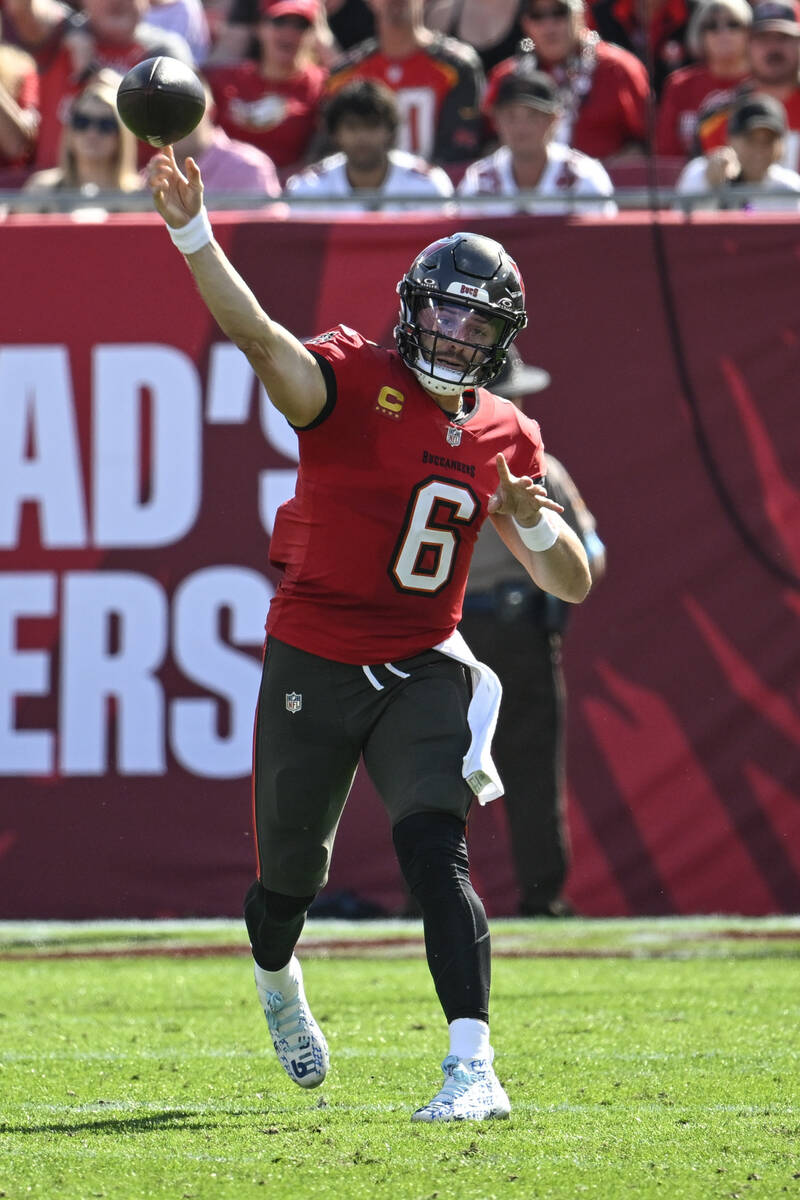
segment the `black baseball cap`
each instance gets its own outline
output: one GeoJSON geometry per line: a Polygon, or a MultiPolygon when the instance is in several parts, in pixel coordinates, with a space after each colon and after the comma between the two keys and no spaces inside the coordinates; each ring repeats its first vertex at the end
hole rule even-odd
{"type": "Polygon", "coordinates": [[[511,103],[521,103],[548,113],[555,113],[560,107],[558,91],[552,78],[546,73],[536,70],[516,70],[503,77],[499,85],[495,101],[495,107],[511,103]]]}
{"type": "Polygon", "coordinates": [[[767,129],[779,136],[786,134],[787,122],[784,106],[770,95],[763,93],[756,93],[745,97],[736,104],[729,115],[727,127],[728,135],[741,135],[758,128],[767,129]]]}

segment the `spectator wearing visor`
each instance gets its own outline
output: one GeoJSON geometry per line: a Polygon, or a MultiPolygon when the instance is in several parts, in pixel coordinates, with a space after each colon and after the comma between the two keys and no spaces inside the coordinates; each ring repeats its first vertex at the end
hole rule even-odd
{"type": "Polygon", "coordinates": [[[266,154],[279,169],[290,169],[303,163],[316,128],[327,72],[314,61],[314,31],[319,12],[318,0],[262,0],[257,30],[259,53],[258,61],[247,60],[230,66],[207,67],[206,74],[216,103],[219,123],[229,137],[255,145],[266,154]]]}
{"type": "Polygon", "coordinates": [[[757,211],[800,209],[800,174],[780,164],[787,130],[786,114],[780,102],[766,94],[756,93],[744,97],[736,104],[728,120],[726,145],[713,150],[708,157],[702,156],[688,162],[676,184],[676,191],[683,195],[694,195],[708,191],[715,195],[692,207],[733,209],[745,208],[757,211]]]}

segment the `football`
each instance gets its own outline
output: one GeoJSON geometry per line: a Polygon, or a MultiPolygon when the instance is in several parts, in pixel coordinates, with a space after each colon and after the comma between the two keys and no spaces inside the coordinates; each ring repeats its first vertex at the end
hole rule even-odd
{"type": "Polygon", "coordinates": [[[155,147],[163,147],[183,139],[195,128],[204,114],[206,100],[203,85],[191,67],[171,57],[159,56],[140,62],[123,77],[117,92],[117,107],[121,120],[137,137],[155,147]]]}

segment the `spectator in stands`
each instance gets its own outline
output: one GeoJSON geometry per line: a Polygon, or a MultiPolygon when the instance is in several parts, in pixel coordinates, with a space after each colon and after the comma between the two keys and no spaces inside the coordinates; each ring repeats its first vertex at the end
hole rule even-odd
{"type": "Polygon", "coordinates": [[[562,103],[561,116],[554,135],[555,140],[602,160],[642,146],[646,142],[650,88],[646,68],[633,54],[600,38],[586,27],[582,0],[524,0],[521,21],[525,37],[520,54],[498,65],[490,75],[484,109],[489,117],[493,110],[500,81],[525,59],[552,76],[558,86],[562,103]]]}
{"type": "Polygon", "coordinates": [[[759,0],[753,7],[753,15],[748,42],[749,76],[734,97],[719,100],[711,96],[698,112],[696,151],[706,154],[726,142],[726,125],[733,106],[743,95],[753,91],[770,95],[784,106],[787,120],[787,135],[783,140],[783,165],[793,170],[800,169],[800,89],[797,82],[800,71],[800,8],[797,3],[786,0],[759,0]]]}
{"type": "Polygon", "coordinates": [[[800,210],[800,174],[780,165],[787,128],[786,113],[780,101],[765,93],[750,93],[739,100],[731,111],[727,124],[727,145],[714,149],[707,157],[699,156],[687,164],[677,182],[675,191],[686,196],[712,191],[714,195],[691,205],[703,209],[800,210]],[[759,189],[754,196],[751,189],[759,189]]]}
{"type": "MultiPolygon", "coordinates": [[[[218,21],[214,45],[207,61],[208,65],[220,66],[236,64],[248,59],[258,62],[262,57],[259,33],[259,26],[264,6],[263,0],[230,0],[229,9],[222,20],[218,21]]],[[[327,70],[334,58],[341,50],[328,23],[324,0],[318,0],[314,5],[314,30],[304,42],[304,50],[309,59],[327,70]]]]}
{"type": "Polygon", "coordinates": [[[424,11],[425,22],[430,28],[447,34],[473,47],[479,55],[485,72],[489,71],[500,62],[514,53],[522,36],[519,14],[520,0],[426,0],[424,11]]]}
{"type": "Polygon", "coordinates": [[[29,55],[17,47],[6,44],[2,39],[2,25],[0,22],[0,169],[24,165],[31,157],[34,151],[39,122],[38,102],[39,98],[38,78],[34,62],[29,55]]]}
{"type": "Polygon", "coordinates": [[[121,77],[108,69],[103,69],[95,75],[82,91],[73,99],[62,132],[58,166],[34,173],[25,183],[23,192],[41,194],[43,211],[52,208],[54,198],[59,201],[55,207],[61,207],[60,194],[67,192],[79,192],[84,199],[95,199],[99,193],[105,193],[101,206],[113,211],[113,193],[129,193],[141,190],[144,185],[136,170],[136,138],[120,121],[115,102],[116,94],[121,77]]]}
{"type": "Polygon", "coordinates": [[[752,22],[752,9],[747,0],[701,0],[691,17],[687,34],[687,45],[696,63],[677,70],[667,78],[659,104],[655,142],[656,153],[663,156],[685,157],[693,152],[698,108],[712,94],[718,100],[729,100],[748,72],[747,48],[749,27],[752,22]]]}
{"type": "Polygon", "coordinates": [[[482,124],[480,104],[484,83],[484,74],[478,54],[469,46],[426,28],[423,19],[423,0],[369,0],[376,17],[377,37],[356,46],[335,65],[327,85],[331,95],[355,78],[375,78],[386,84],[398,95],[401,117],[398,141],[399,148],[440,164],[464,163],[479,154],[482,143],[482,124]]]}
{"type": "Polygon", "coordinates": [[[77,12],[58,0],[5,0],[19,34],[37,60],[40,73],[40,102],[41,120],[36,152],[36,165],[43,168],[58,163],[61,131],[73,97],[96,71],[106,66],[123,74],[136,63],[154,55],[169,55],[191,64],[192,56],[187,44],[179,35],[155,28],[142,21],[148,0],[83,0],[83,12],[77,12]]]}
{"type": "Polygon", "coordinates": [[[476,211],[498,215],[519,211],[548,214],[591,211],[613,216],[617,210],[612,199],[613,185],[602,163],[552,139],[562,110],[559,92],[552,77],[523,63],[516,71],[504,77],[497,88],[493,117],[502,144],[494,153],[470,165],[458,187],[459,196],[515,197],[521,191],[534,191],[537,198],[513,203],[488,203],[476,211]],[[595,204],[575,203],[577,197],[601,197],[595,204]]]}
{"type": "Polygon", "coordinates": [[[258,31],[260,54],[258,62],[247,60],[230,66],[208,67],[207,75],[217,107],[219,123],[230,137],[251,143],[268,155],[280,170],[296,167],[305,161],[310,141],[315,134],[327,71],[314,60],[314,29],[320,15],[318,0],[262,0],[258,31]]]}
{"type": "Polygon", "coordinates": [[[671,72],[687,63],[688,55],[685,42],[691,7],[689,0],[588,0],[588,21],[603,39],[627,50],[637,56],[646,68],[656,95],[660,95],[664,85],[671,72]]]}
{"type": "Polygon", "coordinates": [[[210,47],[210,32],[206,12],[201,0],[151,0],[145,15],[145,21],[153,26],[176,33],[183,37],[189,47],[196,65],[201,66],[207,58],[210,47]]]}
{"type": "Polygon", "coordinates": [[[216,109],[209,85],[204,81],[207,102],[204,115],[197,127],[185,138],[173,146],[178,166],[184,171],[185,158],[192,157],[201,169],[204,181],[206,202],[212,208],[214,195],[224,193],[248,193],[274,200],[281,195],[281,187],[273,161],[265,153],[249,143],[231,139],[216,122],[216,109]]]}
{"type": "MultiPolygon", "coordinates": [[[[374,209],[390,212],[405,211],[421,207],[406,199],[385,203],[391,197],[450,197],[453,193],[452,183],[444,170],[404,151],[393,149],[400,120],[397,99],[391,89],[374,79],[353,79],[334,94],[325,111],[326,130],[330,143],[337,147],[337,152],[289,179],[286,186],[287,199],[302,197],[317,200],[331,212],[362,212],[374,209]],[[380,192],[382,200],[380,204],[364,202],[359,192],[380,192]],[[330,204],[330,197],[351,199],[346,203],[330,204]]],[[[297,212],[319,211],[319,206],[304,203],[297,212]]]]}

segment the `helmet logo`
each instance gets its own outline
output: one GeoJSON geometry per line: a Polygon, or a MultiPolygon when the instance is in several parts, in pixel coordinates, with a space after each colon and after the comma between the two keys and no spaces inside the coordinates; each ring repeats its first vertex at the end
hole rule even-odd
{"type": "Polygon", "coordinates": [[[460,284],[460,294],[464,295],[468,295],[472,297],[478,297],[480,289],[476,287],[462,283],[460,284]]]}
{"type": "Polygon", "coordinates": [[[432,287],[436,287],[436,281],[431,278],[427,277],[422,280],[423,286],[432,287]]]}
{"type": "Polygon", "coordinates": [[[511,308],[513,304],[512,300],[508,297],[504,297],[496,301],[499,307],[507,308],[511,308]]]}

